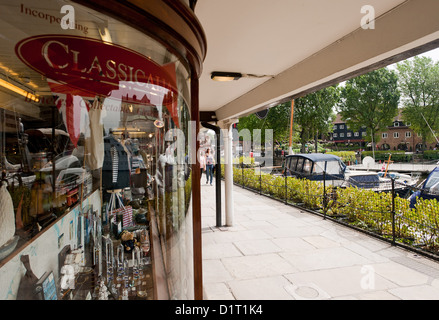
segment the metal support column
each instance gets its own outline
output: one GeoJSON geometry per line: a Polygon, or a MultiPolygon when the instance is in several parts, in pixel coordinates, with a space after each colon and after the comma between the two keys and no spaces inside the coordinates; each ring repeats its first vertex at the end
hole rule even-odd
{"type": "Polygon", "coordinates": [[[213,130],[215,132],[216,144],[216,163],[215,167],[216,167],[215,171],[216,205],[216,227],[222,227],[222,222],[221,191],[221,132],[220,127],[210,124],[206,122],[201,122],[202,126],[209,129],[213,130]]]}

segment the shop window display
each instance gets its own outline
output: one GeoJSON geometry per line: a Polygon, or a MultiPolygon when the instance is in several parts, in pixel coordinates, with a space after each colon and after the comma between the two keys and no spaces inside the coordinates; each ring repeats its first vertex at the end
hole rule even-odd
{"type": "Polygon", "coordinates": [[[151,223],[157,228],[161,244],[160,251],[163,258],[170,299],[193,299],[191,172],[188,160],[188,142],[191,138],[190,118],[189,73],[177,57],[152,38],[115,19],[77,4],[54,0],[13,2],[0,0],[0,28],[3,32],[0,38],[0,144],[2,179],[0,191],[0,299],[154,299],[154,276],[151,265],[151,223]],[[69,4],[74,11],[74,23],[65,29],[62,8],[69,4]]]}

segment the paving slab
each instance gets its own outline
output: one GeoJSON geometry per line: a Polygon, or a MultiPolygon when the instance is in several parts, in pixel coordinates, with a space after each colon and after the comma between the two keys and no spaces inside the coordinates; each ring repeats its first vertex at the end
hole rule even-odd
{"type": "Polygon", "coordinates": [[[402,300],[439,300],[439,289],[433,287],[428,285],[421,285],[423,286],[404,287],[400,287],[395,289],[389,290],[389,292],[402,300]]]}
{"type": "Polygon", "coordinates": [[[369,269],[359,265],[355,265],[356,266],[343,267],[302,272],[286,275],[284,276],[293,283],[312,282],[332,298],[350,296],[357,299],[359,295],[370,294],[374,292],[392,289],[397,287],[397,285],[383,277],[375,275],[369,280],[365,271],[369,271],[369,269]]]}
{"type": "Polygon", "coordinates": [[[241,251],[237,248],[235,244],[226,242],[227,243],[212,243],[208,244],[204,243],[203,246],[203,258],[207,260],[212,260],[230,257],[242,256],[242,255],[241,251]]]}
{"type": "Polygon", "coordinates": [[[429,278],[429,276],[414,269],[400,264],[392,261],[387,263],[375,264],[374,269],[376,273],[402,287],[414,286],[426,284],[429,278]]]}
{"type": "Polygon", "coordinates": [[[273,276],[292,273],[298,270],[285,259],[275,253],[271,253],[269,254],[265,254],[251,255],[239,257],[235,257],[220,259],[224,266],[230,273],[234,279],[252,279],[273,276]]]}
{"type": "Polygon", "coordinates": [[[246,256],[249,255],[255,255],[267,253],[280,252],[282,251],[282,249],[272,242],[274,241],[262,239],[264,240],[250,240],[238,241],[234,242],[234,244],[239,250],[241,252],[246,256]]]}
{"type": "Polygon", "coordinates": [[[284,253],[280,253],[278,254],[288,261],[294,266],[301,271],[305,271],[340,268],[343,267],[357,265],[365,265],[369,263],[369,260],[354,252],[343,247],[338,247],[334,248],[327,248],[314,250],[307,253],[300,254],[284,253]]]}
{"type": "Polygon", "coordinates": [[[271,277],[257,278],[251,279],[230,281],[229,283],[230,289],[237,300],[294,300],[294,297],[284,288],[290,285],[290,282],[285,277],[281,276],[275,276],[271,277]]]}
{"type": "MultiPolygon", "coordinates": [[[[201,191],[202,201],[203,277],[204,299],[227,300],[351,300],[403,300],[414,299],[439,300],[439,263],[389,243],[300,209],[290,206],[234,185],[234,225],[216,227],[215,187],[202,185],[201,191]]],[[[222,211],[222,222],[226,223],[224,205],[222,211]]],[[[224,204],[224,182],[222,182],[222,195],[224,204]]]]}
{"type": "Polygon", "coordinates": [[[236,297],[233,296],[230,289],[226,284],[227,283],[219,282],[205,282],[204,285],[204,299],[207,300],[236,300],[236,297]]]}

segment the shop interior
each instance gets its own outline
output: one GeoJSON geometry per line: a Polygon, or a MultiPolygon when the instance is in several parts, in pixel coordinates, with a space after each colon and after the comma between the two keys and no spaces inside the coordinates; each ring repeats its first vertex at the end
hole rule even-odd
{"type": "MultiPolygon", "coordinates": [[[[80,261],[76,275],[84,279],[76,281],[89,286],[93,284],[98,291],[99,272],[102,278],[113,279],[115,288],[123,286],[128,290],[118,292],[113,288],[107,288],[115,300],[124,294],[144,298],[153,298],[150,253],[148,208],[154,208],[155,188],[154,182],[156,153],[156,128],[153,119],[123,119],[121,127],[112,128],[103,134],[104,148],[103,168],[93,170],[84,155],[88,144],[82,135],[73,145],[62,118],[62,113],[54,106],[43,106],[28,102],[27,109],[39,108],[39,112],[23,113],[4,108],[0,108],[1,156],[2,181],[11,197],[14,210],[14,220],[8,225],[2,223],[2,228],[15,229],[14,236],[1,245],[0,258],[3,260],[26,246],[68,212],[77,207],[94,192],[102,193],[102,219],[92,211],[80,213],[78,223],[79,232],[84,232],[82,243],[69,244],[59,252],[74,261],[80,261]],[[115,157],[119,157],[117,161],[117,177],[113,179],[115,161],[115,157]],[[101,235],[105,246],[95,245],[101,235]],[[128,127],[136,121],[143,123],[143,126],[128,127]],[[85,254],[80,258],[74,257],[86,247],[85,254]],[[131,221],[126,220],[129,214],[131,221]]],[[[93,295],[98,293],[81,289],[75,284],[75,290],[65,290],[60,287],[58,299],[63,298],[70,294],[70,299],[86,299],[73,294],[81,295],[86,291],[93,295]]],[[[60,268],[59,281],[70,271],[60,268]]],[[[11,94],[2,89],[1,97],[11,94]]]]}

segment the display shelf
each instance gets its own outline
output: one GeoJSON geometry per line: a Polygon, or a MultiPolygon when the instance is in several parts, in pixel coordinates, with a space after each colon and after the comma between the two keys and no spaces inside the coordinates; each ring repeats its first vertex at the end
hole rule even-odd
{"type": "MultiPolygon", "coordinates": [[[[101,287],[101,281],[103,282],[103,286],[108,294],[108,300],[122,300],[122,289],[127,288],[127,300],[154,300],[154,292],[152,264],[144,264],[139,270],[137,274],[132,267],[127,267],[127,277],[118,279],[114,275],[114,280],[110,281],[103,275],[107,273],[106,263],[104,263],[102,275],[99,278],[96,266],[88,265],[75,275],[73,288],[60,291],[59,300],[99,300],[99,291],[101,287]],[[117,294],[113,293],[112,290],[116,290],[117,294]]],[[[60,283],[61,279],[57,282],[60,283]]]]}
{"type": "MultiPolygon", "coordinates": [[[[0,261],[0,269],[7,263],[15,257],[27,247],[32,244],[46,232],[49,230],[62,219],[73,210],[74,210],[80,206],[81,202],[77,202],[75,205],[65,210],[64,213],[59,216],[53,221],[45,227],[40,230],[37,234],[30,239],[24,239],[20,235],[16,248],[6,257],[0,261]]],[[[88,199],[86,198],[90,196],[100,188],[94,187],[91,193],[86,197],[82,200],[88,199]]]]}

